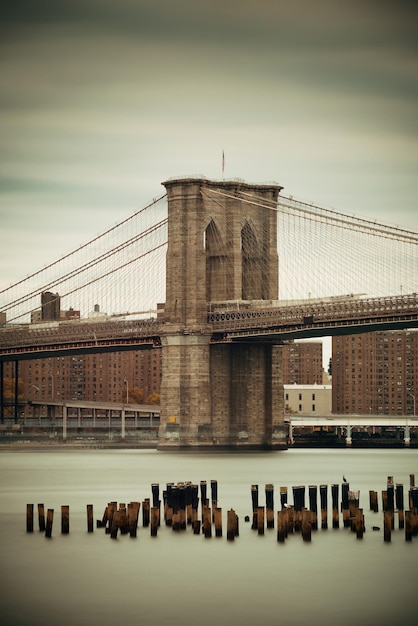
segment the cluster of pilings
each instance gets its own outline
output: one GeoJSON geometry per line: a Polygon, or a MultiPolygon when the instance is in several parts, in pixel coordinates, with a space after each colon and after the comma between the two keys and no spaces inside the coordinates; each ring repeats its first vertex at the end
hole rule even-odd
{"type": "MultiPolygon", "coordinates": [[[[51,538],[54,518],[54,509],[48,508],[45,517],[45,506],[42,502],[37,505],[38,521],[39,531],[45,533],[45,537],[51,538]]],[[[61,505],[61,534],[69,534],[70,530],[70,510],[69,505],[61,505]]],[[[32,533],[34,530],[34,504],[27,504],[26,509],[26,529],[28,533],[32,533]]],[[[93,532],[94,523],[93,520],[93,505],[90,504],[86,505],[87,515],[87,532],[93,532]]]]}
{"type": "MultiPolygon", "coordinates": [[[[176,533],[191,528],[195,535],[203,534],[205,538],[211,538],[214,530],[215,537],[223,537],[222,510],[218,505],[218,481],[211,480],[209,498],[207,481],[200,481],[200,485],[191,482],[167,483],[160,497],[160,486],[156,482],[151,485],[152,498],[132,502],[128,504],[111,501],[105,508],[101,519],[96,520],[96,528],[101,528],[114,540],[120,535],[128,535],[133,538],[137,537],[140,511],[142,511],[142,527],[149,528],[151,537],[157,536],[161,520],[176,533]]],[[[264,536],[266,529],[274,529],[277,522],[277,541],[282,544],[289,535],[300,533],[304,541],[312,541],[312,531],[328,528],[328,485],[313,485],[308,486],[308,507],[306,501],[306,487],[292,486],[293,504],[288,503],[288,487],[280,487],[280,506],[275,515],[274,500],[274,484],[265,484],[265,507],[259,504],[259,487],[255,484],[251,485],[252,517],[252,529],[264,536]]],[[[398,529],[405,529],[405,541],[411,541],[418,533],[418,490],[415,486],[415,477],[411,473],[408,495],[409,510],[404,510],[404,489],[402,484],[395,484],[392,476],[387,477],[387,488],[382,492],[383,530],[385,542],[391,542],[391,533],[395,526],[396,512],[398,519],[398,529]]],[[[346,481],[341,484],[331,484],[332,529],[339,529],[341,511],[343,526],[355,532],[357,539],[362,539],[365,529],[364,513],[360,505],[360,490],[350,490],[350,484],[346,481]]],[[[38,504],[38,518],[39,528],[49,539],[52,535],[54,509],[47,509],[46,517],[44,504],[38,504]]],[[[227,510],[227,540],[232,541],[239,535],[239,518],[234,510],[227,510]]],[[[68,534],[70,526],[69,505],[61,505],[61,534],[68,534]]],[[[27,504],[26,528],[29,533],[34,531],[34,504],[27,504]]],[[[370,511],[379,513],[378,492],[369,490],[370,511]]],[[[93,532],[93,505],[89,504],[87,508],[87,532],[93,532]]],[[[372,530],[380,530],[379,526],[372,525],[372,530]]],[[[246,516],[245,521],[250,522],[250,517],[246,516]]]]}
{"type": "MultiPolygon", "coordinates": [[[[292,486],[293,498],[293,505],[288,504],[288,487],[280,487],[280,508],[277,512],[277,541],[282,544],[290,534],[301,533],[303,541],[311,541],[313,531],[318,530],[320,520],[321,529],[328,529],[328,485],[319,485],[320,512],[318,516],[318,487],[312,484],[308,487],[309,507],[305,506],[306,494],[305,486],[292,486]]],[[[387,480],[387,489],[382,492],[384,542],[391,542],[391,532],[395,527],[395,511],[398,515],[398,529],[405,529],[405,541],[411,541],[413,536],[418,534],[418,490],[415,486],[415,476],[410,474],[410,488],[408,494],[409,510],[404,511],[404,491],[402,483],[394,485],[393,477],[389,476],[387,480]]],[[[365,520],[363,510],[360,506],[360,490],[350,490],[350,484],[346,481],[341,484],[341,501],[339,497],[339,484],[331,484],[332,510],[332,528],[339,528],[340,521],[339,510],[342,515],[343,526],[356,533],[357,539],[362,539],[365,531],[365,520]]],[[[252,529],[257,531],[259,535],[264,535],[265,529],[274,529],[274,485],[265,484],[265,507],[259,505],[259,485],[251,485],[252,515],[252,529]]],[[[377,491],[369,491],[370,510],[377,513],[379,509],[377,491]]],[[[379,526],[372,526],[372,530],[380,530],[379,526]]]]}

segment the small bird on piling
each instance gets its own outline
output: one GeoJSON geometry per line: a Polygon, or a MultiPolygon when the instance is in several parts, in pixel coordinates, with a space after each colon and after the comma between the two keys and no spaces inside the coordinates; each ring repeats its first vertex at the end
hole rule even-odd
{"type": "Polygon", "coordinates": [[[343,482],[346,483],[347,483],[347,480],[345,476],[343,474],[343,482]]]}

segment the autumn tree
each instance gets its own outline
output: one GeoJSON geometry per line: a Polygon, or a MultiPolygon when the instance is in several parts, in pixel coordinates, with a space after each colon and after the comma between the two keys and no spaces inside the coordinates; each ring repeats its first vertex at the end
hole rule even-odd
{"type": "Polygon", "coordinates": [[[147,401],[148,404],[157,405],[161,404],[160,403],[160,394],[154,392],[148,396],[147,401]]]}

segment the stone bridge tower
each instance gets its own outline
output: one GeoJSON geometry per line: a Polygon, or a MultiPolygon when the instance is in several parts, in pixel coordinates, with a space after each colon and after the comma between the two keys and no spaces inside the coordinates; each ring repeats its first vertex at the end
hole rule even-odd
{"type": "Polygon", "coordinates": [[[208,447],[287,448],[286,430],[283,419],[283,393],[280,358],[280,347],[260,342],[218,344],[211,342],[212,330],[208,320],[210,303],[257,300],[278,300],[277,214],[275,210],[278,194],[282,188],[278,185],[254,185],[239,181],[211,181],[204,178],[186,178],[164,181],[168,197],[168,247],[166,263],[166,300],[164,312],[165,330],[162,336],[161,422],[159,436],[159,449],[208,447]]]}

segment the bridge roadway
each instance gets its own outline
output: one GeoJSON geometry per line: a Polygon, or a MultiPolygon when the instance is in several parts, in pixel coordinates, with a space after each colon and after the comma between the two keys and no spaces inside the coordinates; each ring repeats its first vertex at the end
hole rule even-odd
{"type": "Polygon", "coordinates": [[[289,425],[289,435],[291,442],[293,439],[293,429],[299,427],[325,427],[340,428],[345,431],[347,445],[351,445],[353,428],[360,427],[364,430],[375,427],[375,428],[388,427],[402,429],[404,436],[404,442],[406,446],[410,444],[410,428],[418,428],[418,416],[401,416],[375,415],[371,414],[363,415],[356,415],[352,414],[342,415],[329,415],[325,416],[311,415],[305,415],[294,415],[288,416],[284,419],[289,425]]]}
{"type": "MultiPolygon", "coordinates": [[[[330,298],[301,301],[281,305],[279,301],[257,301],[217,303],[210,303],[206,328],[201,330],[212,332],[212,343],[236,341],[263,341],[280,342],[287,339],[304,338],[342,334],[352,334],[377,330],[401,329],[418,327],[418,294],[380,298],[366,298],[350,295],[339,298],[330,298]]],[[[61,322],[46,322],[38,324],[4,325],[0,331],[0,361],[32,359],[73,354],[159,348],[161,344],[160,338],[165,329],[164,314],[144,319],[116,320],[112,318],[98,320],[84,320],[61,322]]]]}

